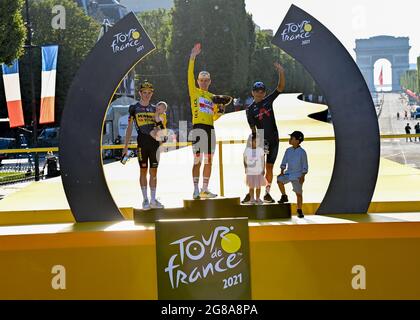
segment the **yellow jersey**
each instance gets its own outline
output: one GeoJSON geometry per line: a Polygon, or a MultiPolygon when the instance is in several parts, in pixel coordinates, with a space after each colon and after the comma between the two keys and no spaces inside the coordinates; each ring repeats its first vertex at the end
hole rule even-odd
{"type": "Polygon", "coordinates": [[[190,58],[188,68],[188,86],[190,98],[192,114],[192,121],[193,125],[198,124],[203,124],[213,126],[215,121],[222,115],[219,111],[218,105],[212,102],[212,98],[214,94],[196,87],[195,83],[194,70],[194,66],[195,60],[191,59],[190,58]]]}

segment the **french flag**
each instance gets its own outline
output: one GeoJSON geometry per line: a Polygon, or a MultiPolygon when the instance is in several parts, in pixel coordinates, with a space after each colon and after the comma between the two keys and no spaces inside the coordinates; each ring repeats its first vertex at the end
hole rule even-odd
{"type": "Polygon", "coordinates": [[[45,124],[54,122],[54,115],[55,93],[56,77],[56,73],[58,50],[58,46],[55,45],[51,46],[46,46],[42,47],[42,74],[41,79],[42,83],[41,90],[40,118],[39,123],[41,124],[45,124]]]}
{"type": "Polygon", "coordinates": [[[2,64],[3,79],[7,104],[8,114],[10,126],[12,128],[22,126],[24,126],[24,119],[22,105],[20,88],[19,71],[19,67],[18,60],[14,60],[12,65],[8,66],[4,64],[2,64]]]}
{"type": "Polygon", "coordinates": [[[382,66],[379,77],[379,84],[382,88],[383,84],[383,66],[382,66]]]}

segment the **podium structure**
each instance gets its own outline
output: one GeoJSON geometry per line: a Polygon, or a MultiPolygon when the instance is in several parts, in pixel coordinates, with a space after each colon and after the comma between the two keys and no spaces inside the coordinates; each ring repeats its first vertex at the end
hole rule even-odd
{"type": "Polygon", "coordinates": [[[144,210],[134,209],[133,215],[135,222],[140,224],[145,223],[153,223],[158,220],[165,219],[197,219],[220,218],[225,218],[246,217],[251,220],[291,219],[291,206],[289,203],[285,204],[273,204],[255,205],[241,204],[239,196],[235,198],[220,198],[196,200],[184,200],[184,206],[181,208],[157,209],[144,210]]]}

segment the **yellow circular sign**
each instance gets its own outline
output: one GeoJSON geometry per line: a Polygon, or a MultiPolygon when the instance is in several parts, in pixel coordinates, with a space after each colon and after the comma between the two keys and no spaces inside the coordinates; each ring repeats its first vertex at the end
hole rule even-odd
{"type": "Polygon", "coordinates": [[[132,35],[133,39],[137,39],[136,40],[140,38],[140,33],[137,31],[133,32],[132,35]]]}
{"type": "Polygon", "coordinates": [[[237,235],[233,233],[227,233],[221,241],[221,246],[224,251],[228,253],[234,253],[238,251],[240,249],[241,245],[241,240],[238,235],[237,235]]]}
{"type": "Polygon", "coordinates": [[[311,32],[312,30],[312,25],[308,23],[309,24],[305,24],[304,29],[306,32],[311,32]]]}

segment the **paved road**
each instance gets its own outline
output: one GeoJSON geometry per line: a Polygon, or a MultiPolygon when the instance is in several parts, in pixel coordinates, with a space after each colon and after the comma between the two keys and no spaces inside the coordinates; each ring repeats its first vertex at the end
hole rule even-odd
{"type": "MultiPolygon", "coordinates": [[[[381,134],[404,134],[405,132],[404,128],[408,122],[413,130],[410,132],[414,134],[414,126],[420,119],[414,120],[404,119],[404,111],[406,110],[406,106],[402,104],[401,100],[399,99],[400,95],[395,93],[384,93],[384,104],[379,119],[379,123],[381,134]],[[400,112],[400,120],[397,119],[397,112],[400,112]]],[[[420,169],[420,143],[418,140],[414,143],[414,137],[412,142],[406,142],[406,139],[381,139],[381,155],[386,158],[397,162],[403,164],[420,169]]]]}

